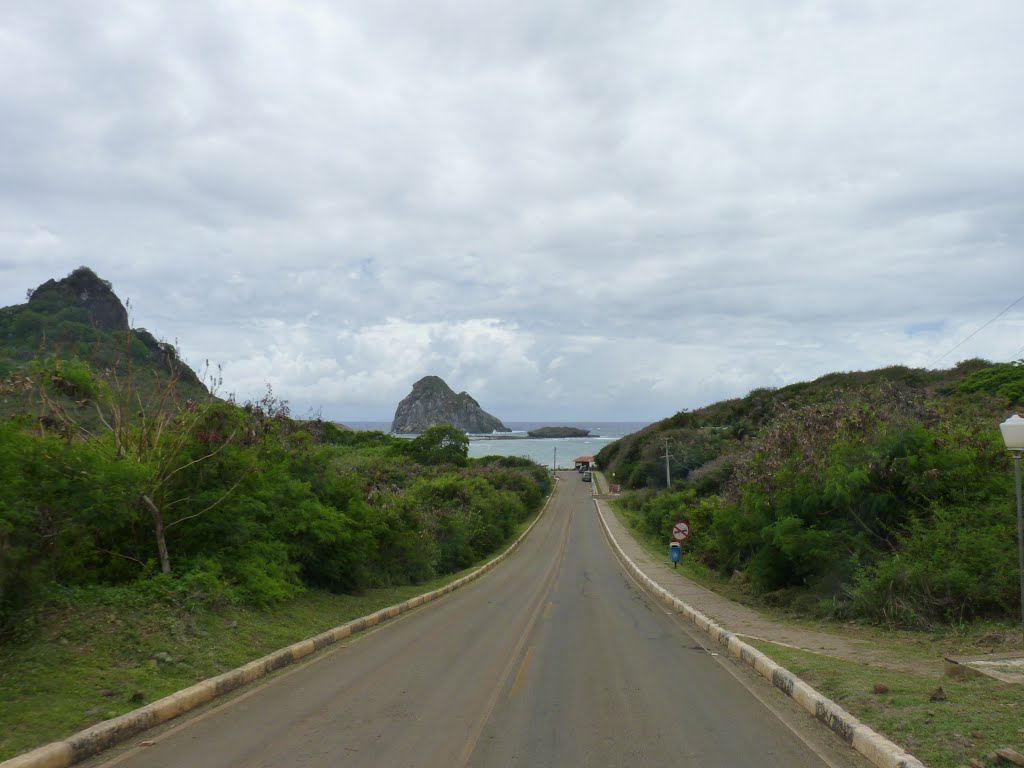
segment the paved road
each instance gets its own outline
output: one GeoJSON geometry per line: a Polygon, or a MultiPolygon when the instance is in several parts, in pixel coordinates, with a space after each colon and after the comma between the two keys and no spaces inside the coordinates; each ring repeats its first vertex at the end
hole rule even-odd
{"type": "Polygon", "coordinates": [[[96,762],[143,768],[170,766],[210,767],[401,766],[702,766],[856,766],[865,764],[831,734],[794,711],[778,717],[747,689],[776,707],[790,706],[787,700],[773,701],[770,687],[749,679],[728,659],[712,656],[685,628],[633,584],[615,561],[596,519],[588,487],[569,471],[539,525],[519,550],[496,570],[462,590],[369,632],[232,700],[148,737],[154,746],[122,748],[96,762]]]}

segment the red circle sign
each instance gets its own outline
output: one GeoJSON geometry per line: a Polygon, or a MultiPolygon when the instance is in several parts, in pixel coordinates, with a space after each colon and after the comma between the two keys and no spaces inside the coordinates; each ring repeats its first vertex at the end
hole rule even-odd
{"type": "Polygon", "coordinates": [[[680,542],[685,541],[689,538],[691,533],[689,523],[683,519],[675,523],[672,531],[672,535],[675,540],[680,542]]]}

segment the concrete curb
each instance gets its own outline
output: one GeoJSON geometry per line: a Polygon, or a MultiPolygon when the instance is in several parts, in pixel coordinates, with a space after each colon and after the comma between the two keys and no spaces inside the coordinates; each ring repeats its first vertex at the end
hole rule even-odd
{"type": "Polygon", "coordinates": [[[552,492],[534,521],[506,550],[474,571],[442,587],[380,610],[274,652],[240,667],[177,692],[113,719],[106,720],[57,742],[53,742],[0,763],[0,768],[65,768],[93,756],[143,731],[186,713],[216,698],[265,676],[271,672],[293,663],[319,650],[459,589],[490,571],[517,549],[544,515],[553,496],[552,492]]]}
{"type": "Polygon", "coordinates": [[[625,553],[612,533],[600,508],[600,503],[595,498],[594,505],[602,526],[617,555],[631,574],[664,603],[685,617],[719,644],[726,647],[730,655],[743,661],[839,736],[848,744],[879,768],[925,768],[924,764],[892,742],[862,723],[840,706],[820,693],[752,646],[744,642],[669,592],[643,572],[625,553]]]}

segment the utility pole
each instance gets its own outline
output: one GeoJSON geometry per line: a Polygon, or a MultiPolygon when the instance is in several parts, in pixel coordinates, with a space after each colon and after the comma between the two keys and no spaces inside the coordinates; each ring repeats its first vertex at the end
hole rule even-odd
{"type": "Polygon", "coordinates": [[[670,460],[669,445],[673,438],[662,438],[665,446],[665,457],[666,489],[671,489],[670,464],[670,460]]]}
{"type": "Polygon", "coordinates": [[[554,447],[553,452],[553,458],[552,469],[554,473],[557,469],[557,447],[554,447]]]}

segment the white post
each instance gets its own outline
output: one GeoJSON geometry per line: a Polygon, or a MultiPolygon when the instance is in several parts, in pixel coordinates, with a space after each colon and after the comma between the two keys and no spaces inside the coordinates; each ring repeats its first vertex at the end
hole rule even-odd
{"type": "Polygon", "coordinates": [[[1022,515],[1021,461],[1021,451],[1014,451],[1017,521],[1020,599],[1021,623],[1024,627],[1024,515],[1022,515]]]}
{"type": "Polygon", "coordinates": [[[1014,458],[1018,548],[1021,624],[1024,625],[1024,515],[1022,515],[1021,456],[1024,451],[1024,419],[1015,414],[1000,424],[1000,429],[1006,447],[1012,454],[1014,458]]]}

